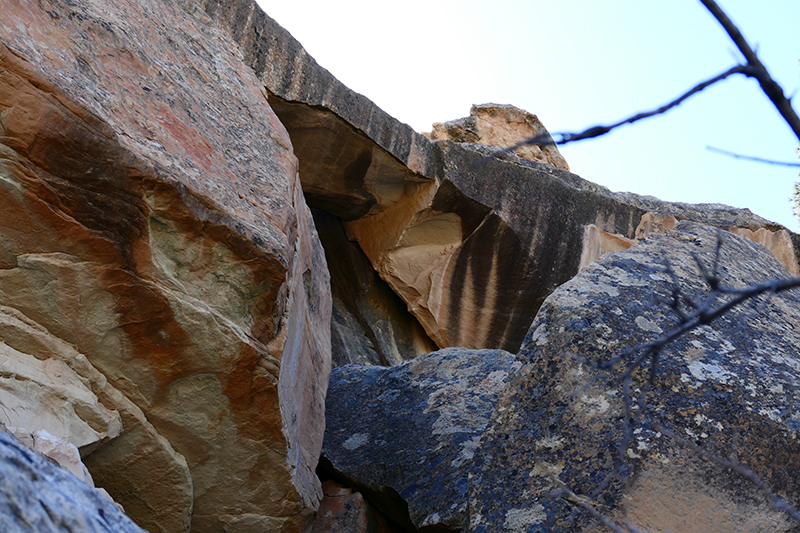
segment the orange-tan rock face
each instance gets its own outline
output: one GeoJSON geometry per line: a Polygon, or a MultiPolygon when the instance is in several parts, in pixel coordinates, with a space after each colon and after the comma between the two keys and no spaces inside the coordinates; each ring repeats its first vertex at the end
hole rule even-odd
{"type": "Polygon", "coordinates": [[[27,418],[27,425],[43,425],[60,414],[38,408],[54,405],[51,393],[26,395],[30,403],[14,408],[14,424],[30,430],[47,429],[62,438],[80,437],[81,452],[98,486],[104,487],[149,531],[300,531],[306,526],[322,494],[314,472],[324,429],[324,400],[330,363],[330,300],[324,256],[302,195],[288,135],[268,105],[260,83],[240,59],[235,45],[193,3],[137,0],[75,2],[2,0],[0,27],[0,346],[19,361],[14,372],[36,376],[43,391],[74,385],[74,416],[56,430],[26,426],[25,412],[41,414],[27,418]]]}
{"type": "Polygon", "coordinates": [[[434,123],[431,134],[426,134],[432,139],[481,144],[503,148],[509,148],[536,137],[540,137],[549,142],[541,142],[520,146],[514,150],[515,154],[525,159],[551,164],[564,170],[569,170],[569,166],[550,136],[547,130],[537,116],[511,105],[490,104],[472,105],[469,117],[441,123],[434,123]]]}

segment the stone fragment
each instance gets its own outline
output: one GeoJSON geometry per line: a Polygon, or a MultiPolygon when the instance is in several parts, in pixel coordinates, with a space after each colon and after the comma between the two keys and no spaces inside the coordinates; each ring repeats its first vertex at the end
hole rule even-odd
{"type": "Polygon", "coordinates": [[[449,348],[421,356],[398,367],[385,368],[347,365],[333,369],[327,402],[328,422],[323,450],[323,464],[341,478],[345,478],[391,520],[406,528],[463,528],[467,517],[467,488],[471,462],[497,398],[509,377],[518,367],[512,354],[499,350],[469,350],[461,348],[449,348]]]}
{"type": "Polygon", "coordinates": [[[492,104],[472,105],[468,117],[442,123],[434,123],[432,131],[427,136],[432,139],[487,145],[502,148],[509,148],[536,137],[541,138],[541,142],[517,147],[513,153],[525,159],[550,164],[564,170],[569,170],[569,166],[550,136],[548,132],[537,116],[511,105],[492,104]]]}
{"type": "Polygon", "coordinates": [[[154,0],[31,2],[8,0],[0,20],[0,258],[0,304],[14,309],[24,320],[75,349],[108,383],[93,382],[90,389],[108,409],[118,411],[123,422],[123,434],[97,447],[84,459],[97,482],[109,490],[139,522],[154,531],[246,531],[256,528],[301,531],[308,527],[323,493],[314,472],[323,438],[325,393],[330,365],[330,296],[324,255],[302,195],[290,138],[269,105],[262,85],[242,59],[237,45],[194,3],[154,0]]]}
{"type": "Polygon", "coordinates": [[[390,533],[391,530],[382,514],[377,511],[358,493],[332,480],[328,480],[323,485],[324,496],[321,502],[317,517],[310,533],[390,533]]]}
{"type": "Polygon", "coordinates": [[[93,488],[58,466],[19,443],[4,430],[0,429],[0,530],[10,532],[60,533],[65,531],[87,533],[141,533],[145,532],[93,488]]]}
{"type": "MultiPolygon", "coordinates": [[[[792,291],[749,302],[675,340],[660,352],[655,381],[647,390],[648,366],[634,376],[632,387],[634,424],[630,442],[620,458],[617,448],[623,440],[622,368],[603,373],[577,360],[605,361],[627,349],[672,331],[678,319],[666,304],[672,293],[671,277],[662,270],[668,260],[684,293],[700,300],[708,289],[693,258],[697,257],[709,269],[715,257],[718,230],[682,221],[664,234],[654,234],[627,250],[608,254],[556,290],[540,309],[517,357],[525,365],[504,390],[477,451],[469,488],[471,530],[477,533],[504,530],[563,532],[585,530],[596,520],[585,512],[572,517],[574,506],[550,493],[565,487],[613,520],[629,520],[634,527],[647,532],[701,532],[788,531],[792,525],[788,516],[772,508],[760,489],[732,471],[705,459],[659,432],[660,426],[720,457],[736,458],[795,508],[800,500],[796,479],[800,473],[799,421],[793,408],[800,399],[797,376],[800,360],[792,347],[800,343],[800,297],[792,291]],[[622,475],[603,484],[617,464],[622,475]],[[646,412],[640,412],[639,399],[644,392],[646,412]]],[[[718,273],[724,285],[737,287],[790,274],[765,247],[723,231],[718,273]]]]}

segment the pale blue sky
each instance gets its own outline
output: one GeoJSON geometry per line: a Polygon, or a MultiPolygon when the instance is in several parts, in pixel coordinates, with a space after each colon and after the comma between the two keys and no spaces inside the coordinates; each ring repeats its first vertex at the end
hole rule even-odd
{"type": "MultiPolygon", "coordinates": [[[[610,123],[665,103],[699,82],[732,67],[740,56],[721,28],[697,0],[492,0],[407,0],[401,3],[357,0],[258,0],[266,12],[292,33],[319,63],[352,89],[368,97],[386,111],[419,131],[429,131],[432,123],[466,116],[472,104],[491,102],[513,104],[538,115],[549,131],[578,131],[594,125],[610,123]]],[[[785,161],[797,161],[797,140],[752,79],[737,76],[712,87],[666,115],[619,129],[604,137],[560,148],[575,174],[615,190],[626,190],[674,201],[723,203],[752,210],[760,215],[799,231],[789,200],[799,170],[732,159],[706,150],[707,145],[745,154],[785,161]]],[[[800,0],[718,0],[789,95],[800,89],[800,0]]]]}

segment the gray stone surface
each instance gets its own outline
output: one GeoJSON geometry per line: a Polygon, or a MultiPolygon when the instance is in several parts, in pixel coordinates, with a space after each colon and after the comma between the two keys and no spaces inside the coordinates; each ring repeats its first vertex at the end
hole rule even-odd
{"type": "Polygon", "coordinates": [[[69,472],[21,444],[4,430],[0,428],[0,531],[11,533],[146,533],[142,529],[95,490],[69,472]]]}
{"type": "MultiPolygon", "coordinates": [[[[750,302],[676,340],[661,352],[654,385],[647,395],[645,416],[634,407],[634,434],[621,467],[624,476],[594,495],[601,482],[617,463],[617,445],[621,442],[623,409],[619,370],[601,374],[570,356],[598,362],[672,329],[678,318],[661,300],[670,298],[671,284],[661,267],[669,260],[678,275],[680,285],[687,294],[701,297],[706,290],[693,258],[695,254],[709,266],[718,240],[716,230],[684,221],[665,235],[654,235],[626,251],[610,254],[556,290],[541,307],[517,357],[525,366],[503,393],[475,457],[474,473],[470,481],[470,531],[485,532],[505,530],[563,532],[580,530],[594,521],[583,513],[571,522],[572,505],[546,496],[562,483],[578,495],[593,498],[593,504],[611,518],[625,518],[646,531],[716,532],[739,531],[786,531],[792,526],[784,515],[769,508],[759,489],[728,470],[709,463],[652,429],[649,423],[664,427],[721,457],[736,457],[790,503],[800,504],[800,465],[798,372],[800,361],[795,348],[800,342],[800,296],[794,293],[780,294],[766,300],[750,302]]],[[[723,231],[720,277],[725,285],[740,286],[789,274],[765,248],[723,231]]],[[[636,373],[632,388],[635,404],[644,388],[647,372],[636,373]]]]}
{"type": "Polygon", "coordinates": [[[387,368],[346,365],[334,369],[326,403],[328,424],[322,454],[336,477],[355,487],[392,520],[409,528],[440,527],[458,530],[464,526],[467,515],[466,491],[470,464],[496,400],[507,380],[517,367],[512,354],[499,350],[473,350],[450,348],[421,356],[400,366],[387,368]]]}

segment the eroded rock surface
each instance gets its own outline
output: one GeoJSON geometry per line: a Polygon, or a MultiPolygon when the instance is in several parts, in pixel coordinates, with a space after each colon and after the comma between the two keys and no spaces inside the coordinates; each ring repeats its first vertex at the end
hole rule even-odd
{"type": "Polygon", "coordinates": [[[333,370],[327,403],[328,423],[323,451],[323,464],[337,476],[345,478],[393,521],[407,528],[437,527],[458,530],[465,525],[467,509],[467,483],[472,459],[497,398],[509,377],[517,367],[512,354],[499,350],[468,350],[461,348],[449,348],[421,356],[398,367],[386,368],[346,365],[333,370]]]}
{"type": "Polygon", "coordinates": [[[21,444],[4,430],[0,428],[0,530],[8,532],[62,533],[67,531],[86,533],[145,533],[135,523],[93,488],[77,478],[71,473],[21,444]]]}
{"type": "Polygon", "coordinates": [[[563,170],[569,170],[569,166],[550,136],[547,130],[537,116],[511,105],[490,104],[472,105],[468,117],[442,123],[434,123],[429,138],[436,140],[448,140],[465,143],[480,144],[502,148],[510,148],[530,139],[538,137],[543,138],[542,142],[521,146],[513,150],[515,154],[525,159],[551,164],[563,170]]]}
{"type": "MultiPolygon", "coordinates": [[[[0,301],[13,321],[3,322],[3,339],[20,362],[13,373],[36,376],[42,394],[30,394],[28,405],[15,404],[15,424],[37,431],[22,420],[74,382],[75,417],[63,419],[64,432],[78,439],[96,482],[109,490],[141,524],[155,531],[248,531],[255,528],[298,532],[307,526],[322,495],[314,470],[322,441],[325,393],[330,365],[330,299],[324,255],[303,198],[289,136],[268,105],[262,84],[242,61],[236,45],[194,3],[151,0],[40,2],[6,1],[0,23],[0,301]],[[78,393],[77,380],[66,367],[77,374],[87,390],[78,393]],[[122,434],[112,428],[114,419],[122,421],[122,434]]],[[[55,419],[42,410],[33,417],[55,419]]]]}
{"type": "MultiPolygon", "coordinates": [[[[573,506],[557,498],[547,498],[550,491],[567,487],[580,497],[590,498],[610,518],[630,520],[634,527],[650,532],[788,531],[792,526],[787,516],[771,508],[760,490],[733,472],[701,458],[653,429],[659,425],[724,458],[736,457],[781,496],[797,506],[800,447],[796,436],[800,425],[793,407],[798,403],[797,372],[800,362],[793,348],[799,341],[800,296],[790,292],[744,305],[682,337],[661,351],[654,385],[647,393],[644,416],[636,407],[649,371],[636,374],[632,388],[636,423],[622,468],[623,476],[596,493],[596,489],[618,461],[616,446],[621,442],[623,409],[620,370],[602,374],[570,356],[598,362],[669,331],[678,322],[674,313],[658,299],[669,300],[672,286],[662,266],[669,260],[685,293],[699,297],[707,290],[692,256],[696,253],[707,266],[712,264],[718,235],[715,229],[683,222],[664,235],[655,234],[626,251],[609,254],[554,292],[541,308],[517,357],[525,366],[503,393],[478,449],[470,485],[470,531],[533,530],[564,532],[586,528],[594,519],[583,513],[570,522],[573,506]]],[[[767,249],[724,231],[719,273],[723,284],[736,287],[789,274],[767,249]]]]}
{"type": "Polygon", "coordinates": [[[326,257],[331,276],[331,292],[333,303],[331,327],[332,365],[352,364],[392,366],[436,349],[436,345],[429,338],[415,317],[408,312],[406,305],[377,274],[357,243],[349,239],[341,220],[333,215],[319,210],[312,210],[321,241],[326,251],[326,257]]]}

